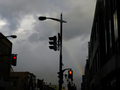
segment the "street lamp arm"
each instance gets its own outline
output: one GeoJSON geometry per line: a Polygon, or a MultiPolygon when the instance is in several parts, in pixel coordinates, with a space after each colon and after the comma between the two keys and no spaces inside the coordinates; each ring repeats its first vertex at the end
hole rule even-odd
{"type": "Polygon", "coordinates": [[[17,38],[17,36],[15,35],[11,35],[9,36],[1,37],[0,39],[4,39],[8,37],[17,38]]]}
{"type": "Polygon", "coordinates": [[[17,38],[17,36],[15,35],[9,35],[11,36],[4,36],[7,37],[17,38]]]}
{"type": "Polygon", "coordinates": [[[62,70],[62,72],[66,71],[67,70],[71,70],[71,68],[67,68],[67,69],[62,70]]]}
{"type": "Polygon", "coordinates": [[[38,19],[42,21],[48,19],[49,19],[56,21],[61,22],[64,23],[62,22],[67,23],[66,21],[54,18],[42,16],[41,15],[38,19]]]}
{"type": "Polygon", "coordinates": [[[67,23],[66,21],[62,20],[62,21],[59,19],[48,17],[45,18],[48,19],[55,20],[55,21],[67,23]]]}

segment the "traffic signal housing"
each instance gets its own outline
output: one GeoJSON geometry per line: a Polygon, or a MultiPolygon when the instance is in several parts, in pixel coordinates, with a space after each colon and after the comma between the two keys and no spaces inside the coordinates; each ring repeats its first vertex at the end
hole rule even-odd
{"type": "Polygon", "coordinates": [[[58,72],[58,78],[63,79],[63,72],[58,72]]]}
{"type": "Polygon", "coordinates": [[[68,78],[72,80],[70,81],[73,81],[73,72],[74,71],[70,70],[68,72],[68,78]]]}
{"type": "Polygon", "coordinates": [[[49,48],[55,50],[53,51],[57,51],[57,37],[55,36],[51,37],[49,37],[49,41],[50,39],[49,44],[52,46],[49,46],[49,48]]]}
{"type": "Polygon", "coordinates": [[[59,83],[63,84],[64,83],[63,78],[63,72],[58,72],[59,83]]]}
{"type": "Polygon", "coordinates": [[[17,54],[11,54],[11,65],[16,66],[17,60],[17,54]]]}

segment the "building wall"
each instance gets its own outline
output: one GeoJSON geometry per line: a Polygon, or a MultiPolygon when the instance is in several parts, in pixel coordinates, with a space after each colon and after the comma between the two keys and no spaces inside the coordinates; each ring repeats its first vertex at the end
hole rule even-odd
{"type": "Polygon", "coordinates": [[[11,72],[10,75],[10,84],[11,82],[10,90],[35,90],[36,84],[36,76],[34,74],[27,72],[11,72]]]}
{"type": "Polygon", "coordinates": [[[1,32],[0,35],[0,88],[7,89],[8,86],[9,88],[9,84],[10,70],[10,57],[12,50],[12,43],[6,38],[5,37],[1,32]]]}
{"type": "Polygon", "coordinates": [[[49,87],[51,87],[56,90],[59,90],[59,85],[49,85],[49,87]]]}
{"type": "Polygon", "coordinates": [[[119,86],[120,78],[119,79],[120,67],[120,31],[119,29],[120,25],[119,21],[120,21],[118,4],[118,0],[97,0],[93,23],[89,45],[88,49],[89,55],[88,61],[86,64],[85,70],[85,74],[86,90],[118,90],[119,86]],[[91,88],[88,88],[89,87],[91,88]]]}

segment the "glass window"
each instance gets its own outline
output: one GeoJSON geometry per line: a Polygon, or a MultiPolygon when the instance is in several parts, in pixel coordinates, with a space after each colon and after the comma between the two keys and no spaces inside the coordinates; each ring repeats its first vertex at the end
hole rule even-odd
{"type": "Polygon", "coordinates": [[[116,9],[117,3],[116,5],[116,0],[112,0],[112,8],[114,12],[116,9]]]}
{"type": "Polygon", "coordinates": [[[107,54],[107,30],[105,28],[105,48],[107,54]]]}
{"type": "Polygon", "coordinates": [[[111,88],[112,90],[116,90],[116,79],[113,79],[111,82],[111,88]]]}
{"type": "Polygon", "coordinates": [[[117,15],[117,10],[116,10],[113,16],[114,22],[114,32],[115,42],[118,38],[118,28],[117,15]]]}
{"type": "Polygon", "coordinates": [[[97,70],[99,70],[99,59],[98,50],[96,54],[97,66],[97,70]]]}
{"type": "Polygon", "coordinates": [[[17,81],[12,81],[11,84],[11,86],[17,86],[17,81]]]}
{"type": "Polygon", "coordinates": [[[105,0],[104,1],[104,7],[105,5],[105,0]]]}
{"type": "Polygon", "coordinates": [[[96,21],[95,28],[95,40],[97,38],[98,30],[98,26],[96,21]]]}
{"type": "Polygon", "coordinates": [[[109,20],[109,32],[110,44],[110,49],[112,46],[112,37],[111,24],[111,20],[109,20]]]}

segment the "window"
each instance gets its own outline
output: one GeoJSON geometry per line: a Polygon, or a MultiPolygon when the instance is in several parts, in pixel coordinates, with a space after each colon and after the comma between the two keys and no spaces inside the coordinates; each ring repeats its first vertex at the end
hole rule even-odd
{"type": "Polygon", "coordinates": [[[117,7],[117,5],[116,0],[112,0],[112,8],[114,13],[115,11],[117,7]]]}
{"type": "Polygon", "coordinates": [[[111,20],[109,20],[109,33],[110,45],[110,49],[112,46],[112,33],[111,24],[111,20]]]}
{"type": "Polygon", "coordinates": [[[113,79],[113,81],[112,79],[110,83],[111,85],[111,89],[113,90],[117,90],[116,87],[116,83],[117,85],[116,80],[117,79],[113,79]]]}
{"type": "Polygon", "coordinates": [[[105,5],[105,0],[104,1],[104,7],[105,5]]]}
{"type": "Polygon", "coordinates": [[[95,28],[95,39],[96,39],[98,35],[97,36],[98,32],[98,23],[96,21],[95,28]]]}
{"type": "Polygon", "coordinates": [[[0,64],[0,71],[1,71],[8,74],[9,72],[9,64],[7,64],[3,61],[1,59],[0,64]]]}
{"type": "Polygon", "coordinates": [[[99,56],[98,49],[96,54],[97,66],[97,70],[99,70],[99,56]]]}
{"type": "Polygon", "coordinates": [[[105,50],[107,54],[107,30],[105,28],[105,50]]]}
{"type": "Polygon", "coordinates": [[[114,34],[115,42],[118,38],[118,29],[117,16],[117,10],[116,10],[113,16],[114,22],[114,34]]]}
{"type": "Polygon", "coordinates": [[[17,81],[11,81],[11,86],[17,86],[17,81]]]}

